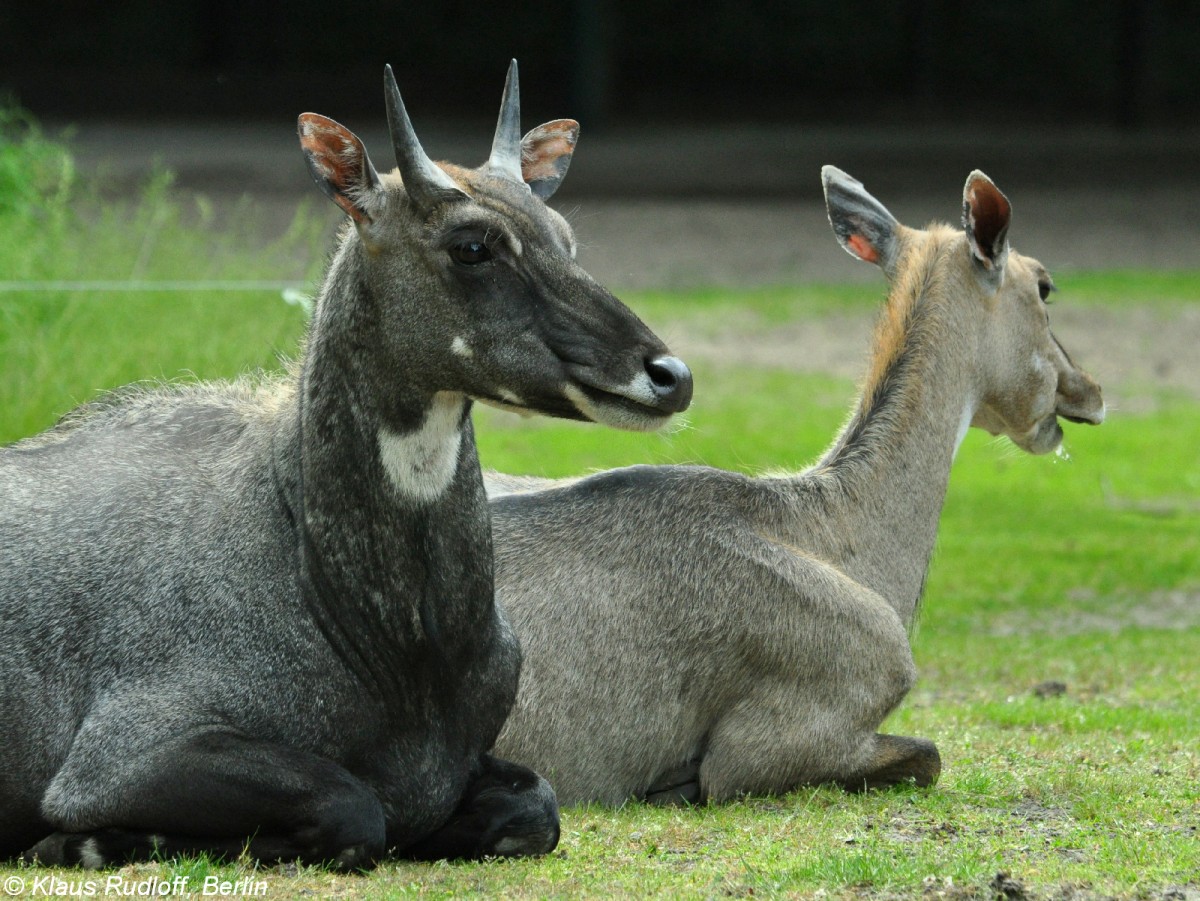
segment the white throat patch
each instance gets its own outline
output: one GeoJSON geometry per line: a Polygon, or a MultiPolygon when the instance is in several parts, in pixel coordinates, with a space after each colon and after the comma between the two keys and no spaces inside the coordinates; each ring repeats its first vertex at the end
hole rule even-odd
{"type": "Polygon", "coordinates": [[[462,437],[461,428],[463,401],[460,395],[443,392],[436,395],[420,427],[412,433],[398,434],[386,428],[380,428],[378,439],[382,466],[394,488],[407,499],[424,503],[435,501],[448,487],[456,472],[462,437]]]}

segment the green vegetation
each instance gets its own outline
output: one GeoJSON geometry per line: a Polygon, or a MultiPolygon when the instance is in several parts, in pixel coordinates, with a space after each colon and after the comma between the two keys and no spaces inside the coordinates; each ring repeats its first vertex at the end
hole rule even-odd
{"type": "Polygon", "coordinates": [[[278,302],[284,285],[314,285],[323,263],[326,226],[303,206],[284,235],[269,243],[259,237],[263,217],[248,199],[221,211],[202,196],[182,197],[172,192],[169,173],[151,172],[142,189],[102,197],[95,185],[78,181],[69,154],[44,137],[23,112],[0,108],[0,297],[0,444],[43,429],[76,404],[94,397],[97,391],[134,381],[172,379],[192,373],[202,378],[277,364],[278,352],[293,353],[305,319],[301,308],[278,302]],[[276,288],[245,290],[259,282],[276,288]],[[187,290],[188,283],[208,286],[187,290]]]}
{"type": "MultiPolygon", "coordinates": [[[[127,883],[187,876],[194,891],[206,877],[266,879],[269,897],[813,896],[1062,896],[1160,897],[1172,886],[1200,892],[1200,455],[1200,399],[1175,393],[1159,396],[1147,413],[1117,413],[1100,429],[1067,426],[1070,458],[1031,458],[973,432],[958,456],[914,647],[922,680],[885,728],[936,740],[946,767],[936,788],[851,795],[825,787],[694,810],[576,808],[563,811],[562,845],[546,859],[449,865],[387,864],[368,876],[339,876],[320,869],[177,861],[120,870],[127,883]]],[[[230,377],[293,353],[304,326],[302,311],[283,302],[277,290],[224,293],[0,292],[0,442],[41,430],[96,390],[138,379],[230,377]]],[[[513,472],[561,475],[636,462],[698,462],[750,472],[801,467],[824,448],[844,418],[854,387],[849,379],[698,358],[697,402],[685,425],[662,435],[637,435],[479,410],[478,431],[484,465],[513,472]]],[[[204,204],[175,198],[160,176],[136,200],[101,204],[61,175],[19,201],[0,195],[0,279],[272,279],[310,283],[324,254],[319,229],[302,217],[282,243],[264,248],[206,215],[204,204]]],[[[628,300],[664,332],[795,322],[872,309],[881,291],[867,287],[802,286],[742,294],[641,295],[628,300]]],[[[1101,305],[1119,311],[1169,300],[1163,316],[1200,297],[1200,273],[1087,273],[1059,277],[1070,304],[1101,305]]],[[[31,881],[46,872],[8,866],[0,875],[31,881]]],[[[51,174],[71,171],[52,150],[44,150],[51,174]]],[[[68,879],[105,878],[60,871],[68,879]]]]}
{"type": "Polygon", "coordinates": [[[49,209],[61,210],[74,182],[74,165],[71,157],[61,145],[45,139],[35,121],[20,109],[0,103],[0,215],[26,215],[49,209]]]}

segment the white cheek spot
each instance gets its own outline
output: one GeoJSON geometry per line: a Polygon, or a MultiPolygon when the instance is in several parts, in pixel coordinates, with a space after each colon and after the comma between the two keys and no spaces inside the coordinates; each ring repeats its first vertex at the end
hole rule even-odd
{"type": "Polygon", "coordinates": [[[579,388],[572,384],[568,383],[563,386],[563,393],[582,414],[589,419],[595,421],[595,408],[593,404],[579,388]]]}
{"type": "Polygon", "coordinates": [[[1054,362],[1049,358],[1043,354],[1035,352],[1032,358],[1032,364],[1035,371],[1045,379],[1051,380],[1057,385],[1057,369],[1054,362]]]}
{"type": "Polygon", "coordinates": [[[378,437],[381,461],[388,478],[398,493],[410,500],[427,503],[435,500],[448,488],[456,472],[462,437],[461,429],[463,402],[460,396],[444,392],[437,394],[420,427],[412,432],[400,434],[381,427],[378,437]]]}
{"type": "Polygon", "coordinates": [[[474,355],[473,350],[463,337],[456,335],[451,344],[451,352],[464,359],[472,359],[474,355]]]}
{"type": "Polygon", "coordinates": [[[517,406],[523,406],[525,401],[516,393],[504,388],[499,388],[496,392],[498,397],[507,403],[517,406]]]}
{"type": "Polygon", "coordinates": [[[1039,396],[1032,399],[1033,416],[1039,419],[1052,414],[1057,406],[1057,389],[1059,381],[1059,372],[1053,360],[1040,353],[1035,352],[1033,356],[1033,365],[1042,382],[1043,387],[1039,396]]]}
{"type": "Polygon", "coordinates": [[[79,849],[79,862],[82,867],[86,869],[98,869],[104,867],[106,862],[104,856],[100,853],[96,839],[94,837],[90,837],[83,842],[79,849]]]}
{"type": "Polygon", "coordinates": [[[573,384],[568,383],[563,386],[563,393],[587,420],[617,427],[623,427],[623,419],[627,418],[622,410],[614,409],[610,411],[594,402],[580,388],[573,384]]]}

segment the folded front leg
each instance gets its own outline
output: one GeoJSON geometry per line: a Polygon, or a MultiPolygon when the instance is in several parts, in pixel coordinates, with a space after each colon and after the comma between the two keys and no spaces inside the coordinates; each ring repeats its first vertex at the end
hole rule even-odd
{"type": "Polygon", "coordinates": [[[455,813],[445,825],[421,841],[399,850],[403,856],[421,860],[448,859],[476,859],[488,856],[522,856],[546,854],[556,846],[559,838],[559,821],[556,797],[546,780],[526,767],[483,754],[481,761],[482,770],[470,784],[455,813]]]}
{"type": "Polygon", "coordinates": [[[701,759],[696,757],[660,775],[647,790],[644,796],[645,803],[662,806],[693,806],[702,803],[704,798],[700,785],[700,771],[701,759]]]}
{"type": "Polygon", "coordinates": [[[179,854],[203,854],[227,859],[244,853],[261,860],[298,860],[308,863],[328,863],[349,869],[369,867],[384,854],[386,833],[382,806],[370,788],[340,765],[310,753],[224,731],[209,731],[158,746],[153,754],[135,759],[97,759],[84,734],[51,784],[42,807],[47,819],[60,829],[31,847],[23,857],[46,865],[98,867],[179,854]]]}

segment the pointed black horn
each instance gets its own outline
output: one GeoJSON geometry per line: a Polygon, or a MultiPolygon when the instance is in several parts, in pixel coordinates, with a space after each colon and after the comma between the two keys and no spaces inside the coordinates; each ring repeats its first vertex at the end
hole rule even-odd
{"type": "Polygon", "coordinates": [[[522,174],[519,83],[517,61],[513,58],[509,67],[501,106],[491,152],[487,165],[494,172],[524,185],[522,174]]]}
{"type": "Polygon", "coordinates": [[[426,155],[414,131],[404,105],[390,65],[385,65],[385,98],[389,128],[398,167],[408,195],[422,211],[427,212],[438,204],[454,197],[465,196],[452,178],[426,155]]]}

